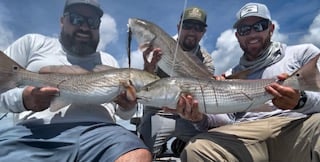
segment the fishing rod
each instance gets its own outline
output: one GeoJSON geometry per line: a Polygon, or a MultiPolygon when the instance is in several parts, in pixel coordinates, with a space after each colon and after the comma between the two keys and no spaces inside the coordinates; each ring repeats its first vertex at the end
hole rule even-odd
{"type": "MultiPolygon", "coordinates": [[[[185,12],[182,12],[181,21],[179,23],[179,28],[177,41],[175,50],[173,62],[170,74],[168,75],[172,76],[174,70],[176,58],[177,53],[179,46],[178,39],[179,41],[181,33],[182,27],[183,20],[182,22],[183,18],[184,20],[185,12]]],[[[187,9],[188,0],[185,0],[184,3],[183,10],[181,11],[185,11],[186,7],[187,9]]]]}

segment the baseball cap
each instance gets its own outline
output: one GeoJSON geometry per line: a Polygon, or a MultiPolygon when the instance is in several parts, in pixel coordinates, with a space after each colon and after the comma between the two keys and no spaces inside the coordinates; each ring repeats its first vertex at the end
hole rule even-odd
{"type": "Polygon", "coordinates": [[[66,0],[65,6],[64,8],[64,12],[71,6],[77,4],[83,4],[91,6],[97,11],[100,17],[103,15],[103,11],[100,7],[100,5],[98,1],[99,0],[66,0]]]}
{"type": "Polygon", "coordinates": [[[186,8],[184,12],[184,13],[181,14],[182,21],[183,20],[183,21],[188,20],[195,20],[200,21],[203,25],[207,26],[206,22],[207,16],[206,12],[200,8],[196,7],[189,7],[191,8],[186,8]],[[182,18],[182,15],[183,16],[185,17],[182,18]]]}
{"type": "Polygon", "coordinates": [[[237,28],[237,26],[241,20],[242,20],[247,17],[252,16],[260,17],[266,19],[271,20],[271,16],[269,11],[266,5],[258,3],[247,3],[237,12],[236,16],[237,20],[233,26],[233,28],[237,28]]]}

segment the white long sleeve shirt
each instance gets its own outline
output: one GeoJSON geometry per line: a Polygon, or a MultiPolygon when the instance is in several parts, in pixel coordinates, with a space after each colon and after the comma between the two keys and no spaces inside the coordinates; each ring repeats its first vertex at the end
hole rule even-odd
{"type": "MultiPolygon", "coordinates": [[[[77,65],[87,70],[92,70],[95,66],[100,64],[107,65],[114,67],[119,67],[118,63],[112,55],[102,52],[97,52],[91,55],[84,57],[78,57],[68,54],[64,51],[62,46],[57,38],[53,38],[37,34],[27,34],[14,42],[3,52],[23,67],[30,71],[37,72],[44,66],[53,65],[77,65]]],[[[107,103],[100,105],[77,105],[76,103],[65,107],[56,112],[49,111],[48,109],[40,112],[35,112],[27,111],[23,104],[22,94],[24,87],[19,88],[15,88],[2,93],[0,97],[0,112],[10,112],[19,113],[19,120],[27,120],[24,122],[38,122],[49,123],[72,122],[115,122],[115,114],[119,115],[122,118],[128,119],[135,111],[124,112],[113,103],[107,103]]]]}

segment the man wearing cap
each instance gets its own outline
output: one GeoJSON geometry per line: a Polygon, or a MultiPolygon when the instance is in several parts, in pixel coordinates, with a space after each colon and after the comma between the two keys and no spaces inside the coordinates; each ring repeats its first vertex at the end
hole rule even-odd
{"type": "MultiPolygon", "coordinates": [[[[144,113],[139,127],[139,131],[144,141],[149,148],[155,153],[155,146],[159,145],[157,139],[157,135],[163,138],[163,134],[167,134],[178,138],[173,142],[171,147],[173,152],[177,155],[179,155],[185,144],[190,138],[197,134],[201,132],[201,131],[195,128],[192,122],[191,122],[179,117],[179,115],[172,115],[171,113],[165,117],[157,114],[161,108],[151,107],[144,107],[144,113]],[[160,123],[166,123],[167,126],[174,118],[175,122],[175,125],[171,125],[172,128],[165,128],[170,132],[162,132],[165,130],[158,129],[156,133],[151,134],[151,130],[154,130],[154,125],[160,123]],[[157,117],[157,123],[151,121],[157,117]]],[[[195,55],[201,60],[201,62],[207,66],[208,70],[212,72],[212,76],[214,73],[214,68],[213,61],[209,53],[200,47],[199,43],[206,31],[207,23],[206,25],[207,16],[204,10],[198,7],[189,7],[184,10],[180,17],[179,23],[177,25],[178,34],[177,41],[180,47],[185,51],[189,51],[190,54],[195,55]]],[[[145,70],[156,74],[161,77],[168,77],[169,75],[164,72],[158,67],[156,66],[157,62],[161,59],[161,49],[150,47],[143,52],[145,62],[144,63],[145,70]],[[148,62],[146,58],[152,50],[154,52],[151,62],[148,62]]],[[[229,118],[225,115],[215,115],[216,122],[214,126],[218,126],[223,125],[229,123],[229,118]]]]}
{"type": "MultiPolygon", "coordinates": [[[[210,116],[207,118],[198,118],[199,123],[198,127],[209,129],[208,133],[203,133],[192,138],[185,148],[181,155],[181,161],[233,161],[254,162],[258,161],[265,162],[316,162],[320,161],[320,141],[319,137],[320,131],[320,116],[319,112],[320,104],[320,94],[317,92],[303,91],[299,91],[287,86],[284,86],[277,83],[273,83],[265,87],[267,92],[274,96],[273,100],[263,105],[263,112],[252,112],[234,113],[235,124],[223,126],[218,128],[210,129],[210,116]]],[[[301,67],[320,54],[320,50],[312,44],[304,44],[289,46],[285,44],[271,40],[274,29],[269,10],[264,4],[256,3],[248,3],[241,8],[237,14],[237,20],[233,26],[236,30],[235,35],[244,53],[239,62],[235,67],[226,72],[226,76],[242,71],[250,71],[245,79],[277,78],[283,80],[301,67]]],[[[193,113],[199,113],[196,102],[190,95],[188,100],[184,100],[183,104],[177,105],[177,109],[190,109],[190,104],[193,113]]]]}
{"type": "MultiPolygon", "coordinates": [[[[52,100],[59,94],[59,89],[55,87],[41,87],[25,86],[11,89],[1,94],[0,103],[0,111],[7,112],[19,113],[20,121],[16,126],[0,131],[0,161],[59,161],[63,162],[70,161],[105,161],[109,162],[114,161],[132,161],[136,162],[147,161],[151,161],[151,155],[147,148],[139,138],[131,132],[120,126],[114,123],[116,114],[123,118],[129,118],[135,111],[136,101],[131,101],[125,98],[125,94],[119,95],[114,103],[109,103],[93,105],[85,105],[73,103],[62,108],[55,112],[52,112],[48,109],[52,100]]],[[[101,19],[103,12],[97,0],[66,0],[62,16],[60,20],[61,26],[61,31],[59,39],[37,34],[28,34],[18,39],[4,51],[8,56],[28,70],[35,72],[49,72],[80,73],[95,70],[96,65],[105,65],[118,67],[118,63],[110,54],[99,51],[96,51],[99,40],[99,31],[101,19]]]]}

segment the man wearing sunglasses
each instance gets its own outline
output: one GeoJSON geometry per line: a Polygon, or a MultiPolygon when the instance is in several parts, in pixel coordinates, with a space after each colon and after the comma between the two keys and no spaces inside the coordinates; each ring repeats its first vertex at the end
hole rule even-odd
{"type": "MultiPolygon", "coordinates": [[[[210,115],[204,118],[200,114],[198,127],[209,130],[208,133],[201,134],[192,138],[181,155],[181,161],[230,161],[235,162],[239,161],[252,162],[258,161],[283,162],[313,162],[320,161],[320,138],[319,140],[320,126],[320,94],[317,92],[303,91],[299,91],[287,86],[284,86],[277,83],[273,83],[265,87],[266,91],[275,97],[255,112],[234,113],[235,124],[210,129],[210,115]]],[[[248,3],[241,8],[237,14],[237,20],[233,27],[236,29],[235,35],[244,53],[243,54],[238,65],[228,71],[226,76],[242,71],[250,71],[244,79],[278,78],[282,80],[291,74],[320,54],[320,50],[312,44],[306,44],[287,46],[286,44],[270,40],[273,34],[274,28],[268,8],[264,4],[256,3],[248,3]]],[[[183,101],[177,107],[177,109],[192,109],[194,113],[199,113],[196,102],[189,95],[188,100],[183,101]]]]}
{"type": "MultiPolygon", "coordinates": [[[[93,105],[85,105],[73,103],[55,112],[51,112],[48,108],[55,95],[59,95],[59,89],[54,87],[37,87],[28,86],[11,89],[1,94],[0,107],[2,111],[8,111],[17,113],[21,113],[19,124],[0,132],[0,161],[94,161],[126,161],[131,162],[151,161],[151,155],[147,148],[139,138],[134,134],[121,126],[115,124],[115,115],[119,115],[122,118],[127,118],[135,112],[136,102],[125,99],[125,94],[119,95],[114,103],[109,103],[93,105]]],[[[60,38],[53,38],[37,34],[28,34],[17,40],[5,50],[6,54],[25,68],[31,71],[38,72],[81,73],[95,70],[96,65],[106,65],[114,67],[118,67],[117,61],[109,54],[97,50],[97,46],[99,41],[99,29],[103,12],[97,0],[66,0],[63,14],[60,20],[61,26],[60,38]]]]}
{"type": "MultiPolygon", "coordinates": [[[[167,130],[171,130],[169,132],[165,132],[168,136],[165,138],[173,137],[177,137],[173,142],[171,146],[173,153],[177,156],[179,155],[185,144],[190,138],[197,134],[201,132],[194,127],[193,123],[180,117],[179,115],[175,114],[166,115],[166,117],[157,114],[162,108],[150,107],[144,107],[144,113],[139,127],[139,131],[144,141],[149,148],[155,153],[155,146],[158,146],[157,135],[161,136],[163,138],[161,134],[163,130],[159,129],[156,129],[157,133],[151,134],[151,131],[159,122],[166,123],[168,126],[167,130]],[[171,120],[175,120],[175,125],[169,125],[171,120]],[[157,120],[153,120],[158,122],[152,122],[152,118],[153,119],[159,119],[157,120]],[[168,128],[172,126],[172,128],[168,128]]],[[[177,42],[180,47],[185,51],[189,51],[189,54],[196,55],[201,62],[214,74],[214,70],[213,61],[210,55],[207,51],[200,47],[199,43],[206,31],[207,23],[206,25],[207,16],[204,10],[198,7],[190,7],[185,9],[183,13],[181,14],[179,22],[177,26],[178,33],[177,42]]],[[[161,59],[161,49],[150,47],[143,52],[145,62],[144,63],[145,70],[156,74],[161,77],[168,77],[169,75],[164,72],[158,67],[156,67],[157,62],[161,59]],[[147,56],[149,55],[152,50],[154,52],[151,62],[146,61],[147,56]]],[[[218,126],[230,123],[228,116],[223,114],[224,115],[215,115],[214,117],[216,122],[215,122],[214,126],[218,126]]]]}

